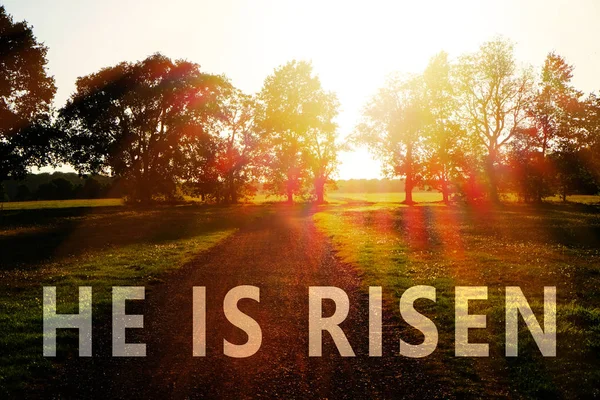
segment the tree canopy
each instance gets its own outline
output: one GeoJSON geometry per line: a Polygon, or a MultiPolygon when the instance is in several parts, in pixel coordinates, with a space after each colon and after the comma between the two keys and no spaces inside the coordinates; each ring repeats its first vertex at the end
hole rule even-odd
{"type": "Polygon", "coordinates": [[[30,26],[25,22],[16,22],[6,12],[4,6],[0,6],[0,181],[13,177],[24,177],[29,166],[42,166],[51,161],[52,153],[48,151],[51,147],[52,132],[50,116],[52,101],[56,91],[54,79],[47,74],[47,47],[37,41],[30,26]]]}
{"type": "Polygon", "coordinates": [[[229,89],[230,84],[223,77],[202,73],[198,65],[187,61],[174,61],[160,54],[156,54],[136,63],[125,62],[78,79],[76,91],[61,111],[61,121],[68,137],[68,161],[81,173],[109,172],[132,183],[132,196],[142,201],[149,201],[153,195],[173,195],[178,176],[183,174],[183,161],[186,157],[185,151],[198,153],[198,149],[209,145],[205,139],[209,133],[207,127],[213,119],[221,118],[220,104],[217,100],[223,90],[229,89]]]}
{"type": "Polygon", "coordinates": [[[292,61],[274,70],[273,74],[267,77],[259,96],[261,103],[259,118],[260,127],[264,133],[264,139],[269,145],[267,156],[267,188],[273,194],[286,196],[288,202],[293,202],[293,195],[307,195],[308,186],[312,183],[317,200],[322,202],[324,198],[324,186],[331,177],[337,165],[337,154],[338,146],[336,142],[337,125],[333,122],[338,112],[338,103],[336,95],[324,90],[318,77],[314,75],[311,64],[303,61],[292,61]]]}
{"type": "Polygon", "coordinates": [[[592,93],[586,100],[571,84],[573,69],[560,55],[549,53],[537,80],[531,68],[519,68],[514,58],[513,43],[499,36],[485,43],[475,52],[463,55],[453,64],[444,52],[433,57],[423,73],[406,76],[392,75],[367,104],[352,137],[353,143],[364,144],[383,162],[385,175],[404,177],[406,182],[406,203],[412,203],[412,191],[415,185],[441,191],[446,202],[452,193],[471,199],[487,198],[498,202],[500,191],[516,193],[525,200],[537,200],[558,193],[565,199],[569,192],[598,192],[598,170],[598,100],[592,93]]]}
{"type": "MultiPolygon", "coordinates": [[[[452,59],[445,51],[434,55],[422,72],[409,75],[394,73],[366,104],[353,133],[344,141],[338,135],[339,103],[336,94],[325,89],[310,62],[293,60],[273,69],[258,93],[248,94],[237,88],[223,75],[205,73],[196,62],[172,59],[158,52],[140,61],[125,61],[78,78],[75,91],[56,114],[51,106],[56,90],[53,77],[47,74],[47,47],[37,41],[27,22],[15,22],[0,5],[0,181],[23,178],[31,167],[62,163],[73,167],[81,176],[102,174],[113,177],[127,197],[137,202],[181,198],[185,193],[207,201],[235,203],[260,191],[292,201],[298,197],[324,203],[327,184],[332,182],[338,169],[340,149],[353,144],[365,146],[381,160],[386,176],[403,178],[407,204],[413,203],[412,192],[417,187],[441,192],[445,203],[455,198],[498,201],[503,193],[514,193],[526,201],[542,201],[545,197],[560,194],[565,200],[570,193],[598,193],[600,186],[600,100],[594,92],[587,95],[573,87],[574,67],[561,56],[551,51],[538,72],[517,63],[512,42],[499,36],[484,43],[475,51],[452,59]]],[[[69,193],[66,183],[59,181],[45,187],[46,193],[69,193]]],[[[98,193],[100,189],[91,181],[83,192],[98,193]]],[[[23,187],[18,197],[32,197],[23,187]]]]}

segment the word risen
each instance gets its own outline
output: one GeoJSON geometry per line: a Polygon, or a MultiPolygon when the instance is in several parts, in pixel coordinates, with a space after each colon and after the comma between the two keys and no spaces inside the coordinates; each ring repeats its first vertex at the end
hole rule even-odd
{"type": "MultiPolygon", "coordinates": [[[[330,334],[341,356],[352,357],[356,355],[340,325],[347,317],[349,310],[349,298],[342,289],[335,287],[309,287],[308,331],[309,339],[309,357],[320,357],[322,353],[322,335],[325,330],[330,334]],[[335,302],[335,312],[331,316],[323,317],[322,306],[325,298],[335,302]]],[[[518,356],[518,317],[520,313],[544,357],[556,356],[556,287],[544,287],[544,329],[542,330],[530,306],[519,287],[506,287],[506,356],[518,356]]],[[[92,288],[88,287],[79,287],[79,314],[56,314],[56,287],[44,287],[43,328],[44,356],[56,356],[56,329],[76,327],[79,331],[79,356],[92,356],[92,288]]],[[[230,323],[244,331],[248,337],[247,343],[240,345],[234,344],[224,339],[223,351],[226,356],[238,358],[249,357],[259,351],[262,341],[262,330],[256,320],[239,310],[238,302],[246,297],[260,303],[260,288],[245,285],[233,288],[226,295],[223,302],[223,313],[230,323]]],[[[399,306],[401,315],[406,322],[423,333],[424,341],[416,345],[400,340],[399,353],[405,357],[418,358],[428,356],[436,349],[438,342],[438,331],[432,320],[415,310],[414,303],[418,298],[436,301],[436,289],[431,286],[415,286],[406,290],[401,297],[399,306]]],[[[487,287],[455,287],[455,356],[485,357],[489,355],[488,343],[469,343],[468,337],[469,329],[486,327],[486,315],[469,314],[469,300],[487,300],[487,287]]],[[[143,328],[143,315],[128,315],[125,311],[125,300],[143,300],[145,296],[145,287],[112,287],[112,355],[120,357],[145,357],[147,346],[143,343],[125,343],[125,332],[126,328],[143,328]]],[[[369,287],[369,356],[376,357],[382,356],[382,287],[369,287]]],[[[193,287],[193,356],[202,357],[206,355],[206,287],[193,287]]]]}

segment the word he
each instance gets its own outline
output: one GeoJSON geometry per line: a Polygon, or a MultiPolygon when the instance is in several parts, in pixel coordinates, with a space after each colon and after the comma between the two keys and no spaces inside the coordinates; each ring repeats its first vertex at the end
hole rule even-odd
{"type": "MultiPolygon", "coordinates": [[[[308,317],[309,357],[320,357],[322,353],[322,335],[325,330],[330,334],[341,356],[352,358],[355,354],[345,334],[339,325],[346,319],[349,311],[349,298],[342,289],[335,287],[309,287],[309,313],[308,317]],[[335,312],[330,317],[323,317],[322,308],[324,298],[335,302],[335,312]]],[[[544,287],[544,329],[541,328],[520,288],[516,287],[506,287],[506,356],[518,356],[518,317],[520,313],[544,357],[556,357],[556,287],[544,287]]],[[[43,355],[51,357],[56,356],[56,330],[63,328],[75,328],[79,330],[79,356],[92,357],[92,288],[88,287],[79,287],[79,314],[56,314],[56,287],[44,287],[43,314],[43,355]]],[[[223,302],[223,313],[230,323],[246,332],[249,340],[243,345],[232,344],[224,338],[223,351],[226,356],[238,358],[250,357],[260,349],[262,341],[262,330],[256,320],[240,311],[237,306],[239,300],[247,298],[260,303],[260,291],[258,287],[245,285],[233,288],[226,295],[223,302]]],[[[415,286],[406,290],[401,297],[399,306],[401,315],[406,322],[423,333],[424,341],[416,345],[400,340],[399,347],[400,355],[413,358],[427,357],[436,349],[438,342],[438,331],[432,320],[415,310],[414,303],[418,298],[436,301],[436,289],[431,286],[415,286]]],[[[487,300],[487,287],[455,287],[455,355],[459,357],[488,357],[490,347],[485,343],[468,343],[469,328],[486,328],[486,316],[468,313],[469,300],[487,300]]],[[[112,287],[112,355],[118,357],[145,357],[147,346],[143,343],[125,343],[125,330],[129,328],[143,328],[143,315],[129,315],[125,313],[125,300],[143,300],[145,296],[145,287],[112,287]]],[[[206,287],[193,287],[193,357],[206,356],[206,287]]],[[[369,287],[369,356],[376,357],[382,356],[382,287],[369,287]]]]}

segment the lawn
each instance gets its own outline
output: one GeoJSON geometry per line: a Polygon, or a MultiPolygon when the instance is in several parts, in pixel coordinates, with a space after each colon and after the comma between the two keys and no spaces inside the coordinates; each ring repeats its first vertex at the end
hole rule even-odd
{"type": "Polygon", "coordinates": [[[124,204],[123,200],[120,198],[108,198],[104,199],[86,199],[64,200],[48,200],[34,201],[12,202],[5,202],[0,204],[0,208],[7,210],[36,209],[72,208],[87,207],[97,207],[120,206],[124,204]]]}
{"type": "MultiPolygon", "coordinates": [[[[453,384],[457,396],[484,397],[492,396],[570,398],[600,396],[600,248],[600,214],[598,208],[581,205],[550,204],[537,207],[513,204],[495,207],[483,206],[470,208],[457,206],[386,207],[380,204],[357,207],[329,206],[313,216],[317,226],[332,240],[340,258],[356,266],[362,276],[365,292],[368,286],[383,286],[384,293],[394,293],[390,304],[396,304],[404,290],[413,285],[431,285],[437,289],[437,303],[426,303],[421,310],[433,319],[439,330],[439,345],[433,355],[424,359],[431,373],[453,384]],[[520,286],[541,323],[544,286],[557,286],[557,358],[543,358],[521,320],[518,358],[504,357],[504,290],[505,286],[520,286]],[[488,301],[475,302],[472,313],[487,314],[488,329],[471,330],[471,342],[490,343],[490,358],[454,358],[454,286],[488,286],[488,301]]],[[[419,334],[405,325],[403,334],[409,341],[419,334]]]]}
{"type": "MultiPolygon", "coordinates": [[[[570,398],[600,396],[600,211],[597,197],[570,197],[567,204],[555,202],[537,206],[509,203],[498,206],[445,206],[437,193],[415,193],[416,207],[402,206],[403,193],[331,193],[328,197],[329,204],[316,207],[313,217],[318,228],[331,240],[339,258],[357,268],[366,292],[368,286],[383,286],[388,304],[396,304],[404,289],[417,284],[432,285],[437,289],[437,302],[419,304],[420,309],[434,320],[440,333],[437,351],[423,360],[431,374],[453,386],[457,397],[469,396],[478,398],[492,396],[570,398]],[[516,358],[504,357],[504,287],[520,286],[537,316],[541,316],[543,286],[558,287],[557,358],[543,358],[521,320],[520,355],[516,358]],[[472,341],[489,343],[491,358],[454,358],[454,286],[488,286],[489,301],[476,302],[471,311],[487,315],[488,329],[470,331],[472,341]]],[[[117,199],[14,203],[5,203],[0,227],[0,281],[4,289],[0,294],[0,395],[20,393],[35,381],[48,379],[64,360],[77,355],[76,333],[60,330],[57,361],[42,357],[41,287],[58,286],[59,313],[76,312],[77,286],[93,286],[94,320],[109,316],[110,287],[121,285],[145,285],[148,292],[176,269],[257,218],[278,209],[268,204],[247,204],[235,206],[188,205],[140,208],[125,206],[117,199]]],[[[401,328],[405,339],[419,343],[419,333],[404,324],[401,328]]]]}
{"type": "MultiPolygon", "coordinates": [[[[106,199],[92,199],[58,200],[29,201],[19,202],[8,202],[0,203],[0,209],[9,210],[36,209],[77,208],[119,206],[125,205],[123,199],[113,198],[106,199]]],[[[364,203],[368,204],[387,203],[391,203],[399,205],[405,200],[405,194],[398,192],[383,193],[347,192],[330,191],[327,195],[326,201],[332,204],[359,204],[364,203]]],[[[442,200],[442,195],[437,192],[414,192],[413,197],[414,201],[418,203],[440,203],[442,200]]],[[[600,196],[588,195],[575,195],[567,197],[568,202],[588,204],[600,204],[600,196]]],[[[281,202],[283,198],[261,194],[245,200],[249,203],[260,204],[281,202]]],[[[185,196],[185,201],[195,203],[202,203],[202,199],[189,196],[185,196]]],[[[546,199],[547,202],[561,202],[561,200],[557,195],[546,199]]],[[[516,196],[507,196],[504,200],[509,202],[516,201],[516,196]]],[[[296,201],[303,201],[297,197],[296,201]]]]}
{"type": "Polygon", "coordinates": [[[61,362],[77,353],[76,333],[65,330],[59,330],[57,364],[42,356],[42,286],[58,286],[58,313],[77,313],[77,287],[82,286],[93,286],[93,317],[106,323],[104,316],[109,314],[110,287],[115,286],[145,285],[151,291],[152,285],[161,282],[167,272],[178,268],[203,251],[213,246],[266,210],[255,206],[221,207],[189,206],[136,209],[125,207],[105,207],[81,208],[82,203],[76,202],[78,208],[70,208],[58,202],[52,202],[53,208],[5,210],[0,231],[0,280],[4,289],[0,293],[2,308],[0,315],[0,396],[18,393],[37,379],[51,376],[61,362]]]}
{"type": "MultiPolygon", "coordinates": [[[[405,194],[397,192],[393,193],[349,193],[333,191],[328,194],[327,199],[330,203],[337,203],[341,204],[348,203],[402,203],[405,199],[405,194]]],[[[433,203],[442,201],[442,195],[437,192],[415,192],[413,195],[413,201],[420,203],[433,203]]]]}

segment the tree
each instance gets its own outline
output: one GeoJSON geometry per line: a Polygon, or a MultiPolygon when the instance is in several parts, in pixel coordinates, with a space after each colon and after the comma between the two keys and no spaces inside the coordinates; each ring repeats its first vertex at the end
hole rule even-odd
{"type": "MultiPolygon", "coordinates": [[[[522,182],[521,186],[525,199],[534,199],[539,202],[546,196],[553,194],[553,179],[552,166],[547,157],[549,152],[567,148],[564,143],[573,140],[579,125],[578,121],[582,105],[579,99],[583,94],[574,89],[571,83],[574,68],[566,62],[564,58],[554,53],[548,53],[540,75],[540,82],[527,111],[533,122],[531,129],[521,129],[515,137],[519,143],[513,146],[513,153],[520,162],[521,170],[520,178],[522,182]]],[[[560,165],[566,166],[570,164],[561,161],[560,165]]]]}
{"type": "Polygon", "coordinates": [[[596,182],[600,182],[600,98],[592,93],[585,100],[583,104],[584,110],[584,119],[583,123],[585,127],[586,134],[585,141],[589,150],[589,157],[587,162],[596,182]]]}
{"type": "Polygon", "coordinates": [[[78,197],[88,199],[92,199],[101,198],[103,194],[104,188],[100,182],[92,177],[88,177],[85,181],[83,185],[78,185],[78,194],[77,192],[78,197]]]}
{"type": "Polygon", "coordinates": [[[29,166],[42,166],[51,161],[50,145],[55,133],[50,124],[51,103],[56,91],[53,77],[47,76],[47,47],[37,41],[30,26],[25,22],[14,22],[11,16],[7,14],[4,6],[0,6],[0,182],[9,178],[23,178],[29,166]]]}
{"type": "Polygon", "coordinates": [[[30,188],[25,185],[21,184],[17,186],[17,190],[16,195],[14,200],[17,201],[25,201],[30,200],[31,194],[30,188]]]}
{"type": "Polygon", "coordinates": [[[323,201],[325,184],[334,170],[337,162],[337,148],[335,143],[336,127],[332,120],[337,114],[337,100],[334,94],[324,91],[318,77],[313,74],[312,65],[304,61],[292,61],[274,70],[273,74],[267,77],[260,93],[259,125],[268,144],[267,165],[267,187],[274,195],[285,195],[291,204],[293,196],[306,194],[308,184],[311,179],[318,200],[323,201]]]}
{"type": "Polygon", "coordinates": [[[597,194],[600,188],[600,176],[598,168],[598,142],[599,138],[598,125],[598,106],[596,98],[593,94],[583,101],[572,101],[566,113],[565,121],[562,125],[563,135],[558,142],[556,149],[550,156],[556,174],[558,189],[563,201],[566,201],[567,196],[574,193],[589,194],[597,194]]]}
{"type": "Polygon", "coordinates": [[[338,108],[339,104],[335,95],[331,93],[321,92],[320,94],[321,98],[317,100],[315,109],[313,110],[314,116],[319,122],[317,126],[308,130],[306,141],[306,152],[305,156],[311,173],[316,201],[320,204],[324,202],[325,189],[325,185],[331,182],[331,176],[336,172],[338,165],[338,153],[341,147],[337,142],[337,126],[333,121],[338,113],[338,108]]]}
{"type": "Polygon", "coordinates": [[[575,89],[571,84],[574,68],[566,62],[564,58],[554,53],[549,53],[543,66],[538,90],[529,109],[530,115],[534,118],[536,136],[532,137],[533,143],[540,151],[543,158],[559,141],[568,140],[571,136],[570,131],[580,105],[581,92],[575,89]]]}
{"type": "Polygon", "coordinates": [[[511,139],[528,117],[525,111],[531,91],[532,77],[528,70],[518,70],[514,59],[512,42],[497,38],[483,44],[476,53],[465,55],[461,57],[455,69],[455,77],[458,98],[461,105],[461,118],[467,131],[477,145],[482,146],[486,152],[485,168],[488,178],[489,196],[492,201],[498,201],[498,182],[496,170],[503,148],[511,139]]]}
{"type": "Polygon", "coordinates": [[[156,54],[136,63],[124,62],[77,79],[77,89],[60,113],[62,125],[67,133],[69,151],[67,161],[81,173],[111,172],[115,176],[121,177],[131,184],[131,194],[134,199],[146,202],[158,195],[173,197],[178,177],[183,174],[183,165],[189,145],[205,134],[205,124],[208,118],[220,114],[219,104],[216,100],[221,90],[230,85],[223,77],[201,73],[199,65],[181,60],[175,62],[160,54],[156,54]]]}
{"type": "Polygon", "coordinates": [[[521,129],[514,134],[514,139],[509,143],[508,161],[511,179],[510,185],[512,190],[516,192],[520,198],[527,202],[534,201],[541,202],[542,198],[554,194],[553,188],[554,174],[552,170],[552,166],[545,154],[537,145],[539,142],[540,137],[538,129],[534,126],[521,129]]]}
{"type": "Polygon", "coordinates": [[[389,77],[386,83],[368,103],[363,112],[362,120],[357,127],[352,139],[355,143],[366,144],[372,153],[383,161],[384,173],[389,176],[405,176],[405,203],[413,204],[412,192],[422,178],[422,166],[421,160],[424,135],[431,124],[432,115],[428,105],[422,76],[413,76],[403,79],[397,75],[389,77]]]}
{"type": "Polygon", "coordinates": [[[48,183],[41,184],[38,188],[36,192],[36,198],[40,200],[60,200],[71,199],[75,197],[75,188],[73,184],[67,180],[63,178],[56,178],[48,183]]]}
{"type": "Polygon", "coordinates": [[[221,141],[220,149],[217,162],[219,173],[223,180],[225,201],[232,203],[237,203],[239,198],[254,193],[256,185],[252,184],[258,180],[262,165],[261,156],[262,148],[261,138],[255,122],[256,101],[253,97],[243,93],[238,89],[232,87],[227,93],[223,101],[223,116],[216,121],[216,126],[212,128],[221,141]]]}
{"type": "Polygon", "coordinates": [[[561,148],[557,151],[551,154],[550,157],[556,169],[557,173],[558,191],[563,201],[567,201],[567,196],[575,193],[598,194],[598,183],[594,178],[593,174],[586,164],[588,149],[579,149],[571,143],[566,142],[561,144],[561,148]]]}
{"type": "Polygon", "coordinates": [[[431,187],[441,192],[445,203],[449,202],[451,180],[460,174],[460,162],[465,151],[464,146],[464,131],[456,119],[458,105],[455,98],[451,80],[451,66],[449,62],[447,53],[441,52],[432,58],[423,75],[425,94],[425,99],[431,118],[430,123],[425,131],[424,137],[425,141],[425,160],[424,173],[425,183],[431,187]]]}

